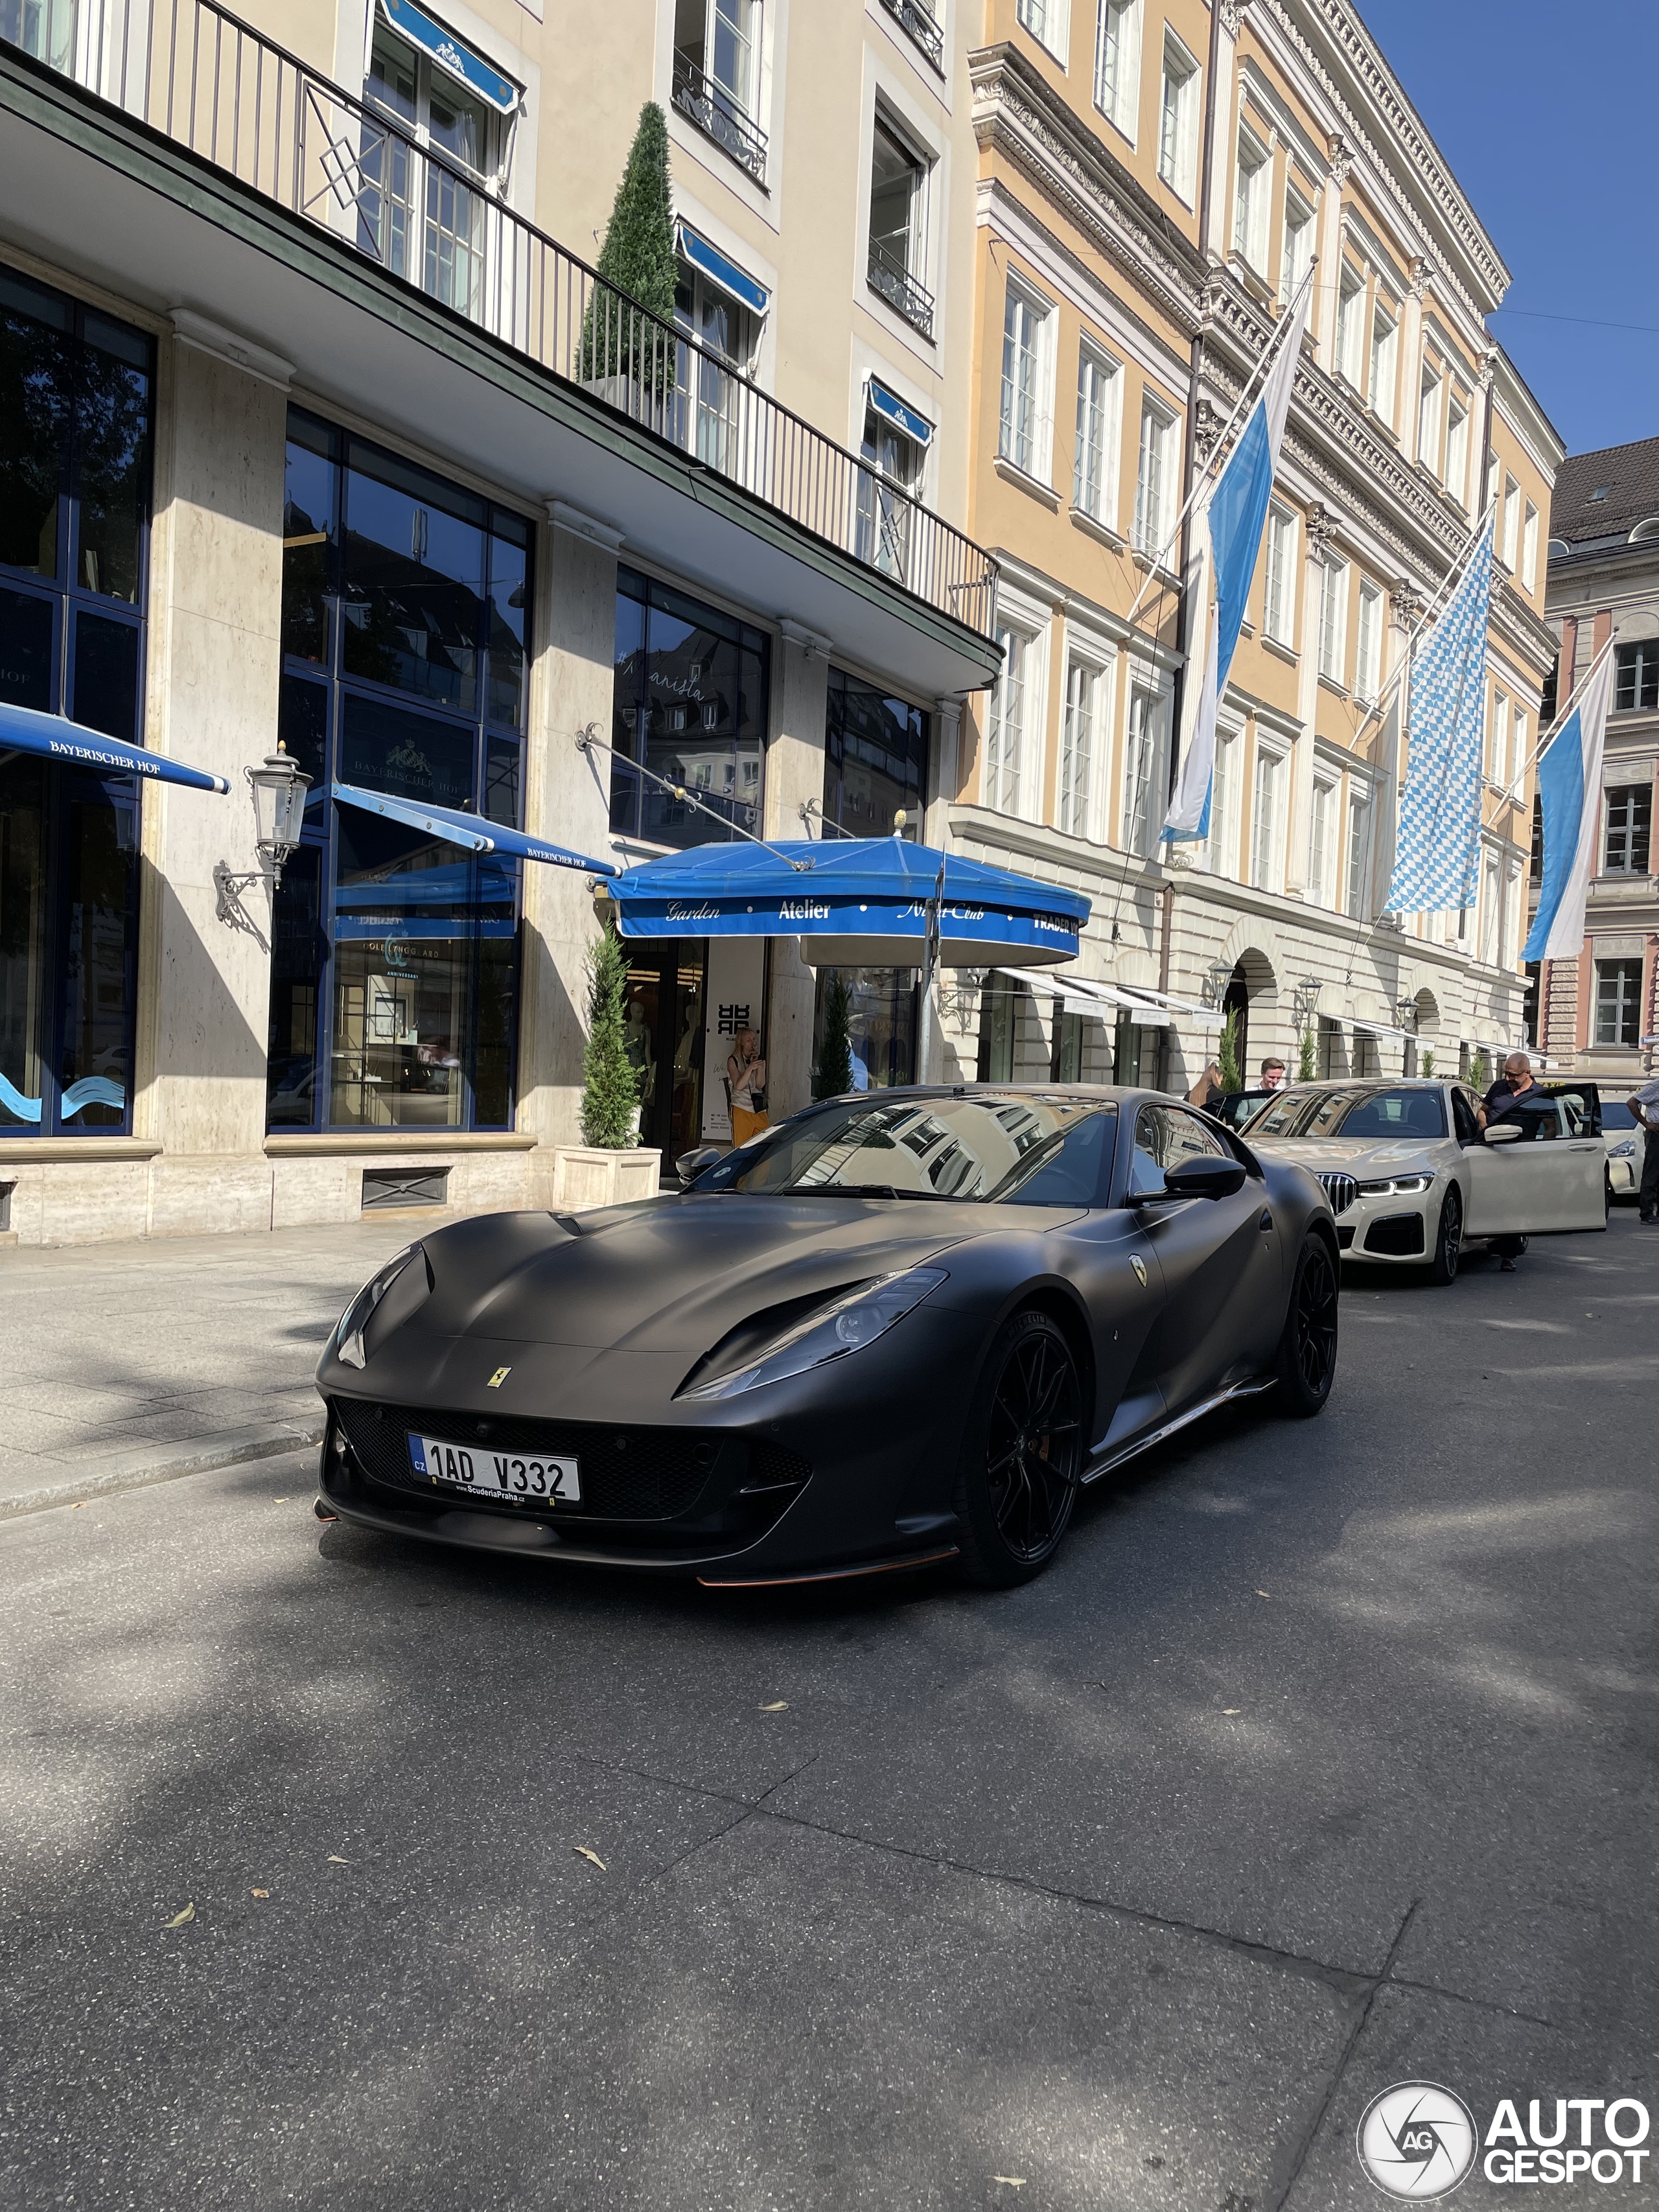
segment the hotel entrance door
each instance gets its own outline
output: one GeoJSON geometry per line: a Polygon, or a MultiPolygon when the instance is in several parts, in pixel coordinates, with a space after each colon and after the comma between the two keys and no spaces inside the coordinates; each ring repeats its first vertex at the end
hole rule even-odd
{"type": "Polygon", "coordinates": [[[706,939],[631,940],[627,946],[629,963],[624,994],[624,1024],[629,1057],[641,1079],[640,1144],[661,1150],[665,1169],[672,1170],[674,1159],[701,1143],[705,1020],[706,939]]]}

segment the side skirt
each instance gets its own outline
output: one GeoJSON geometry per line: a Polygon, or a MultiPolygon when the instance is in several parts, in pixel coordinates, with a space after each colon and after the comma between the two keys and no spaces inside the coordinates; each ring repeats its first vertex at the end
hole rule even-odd
{"type": "Polygon", "coordinates": [[[1262,1395],[1276,1388],[1275,1376],[1237,1384],[1204,1401],[1140,1438],[1121,1447],[1090,1466],[1081,1480],[1085,1486],[1093,1482],[1229,1402],[1262,1395]]]}

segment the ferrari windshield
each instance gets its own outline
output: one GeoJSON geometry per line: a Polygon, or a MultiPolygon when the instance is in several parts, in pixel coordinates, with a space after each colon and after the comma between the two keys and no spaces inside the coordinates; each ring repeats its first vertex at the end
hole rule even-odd
{"type": "Polygon", "coordinates": [[[800,1115],[730,1154],[697,1179],[695,1189],[773,1195],[868,1195],[904,1199],[1088,1206],[1102,1201],[1115,1134],[1116,1102],[1022,1095],[943,1095],[842,1099],[800,1115]]]}
{"type": "Polygon", "coordinates": [[[1341,1137],[1346,1140],[1431,1139],[1446,1137],[1447,1128],[1443,1096],[1437,1090],[1415,1086],[1382,1089],[1346,1086],[1288,1092],[1257,1114],[1243,1133],[1251,1139],[1341,1137]]]}

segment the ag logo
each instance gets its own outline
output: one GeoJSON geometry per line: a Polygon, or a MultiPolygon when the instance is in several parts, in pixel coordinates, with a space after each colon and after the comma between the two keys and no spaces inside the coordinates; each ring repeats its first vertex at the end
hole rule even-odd
{"type": "Polygon", "coordinates": [[[1370,2180],[1399,2200],[1422,2202],[1442,2197],[1457,2188],[1471,2171],[1478,2151],[1478,2136],[1472,2112],[1458,2096],[1437,2084],[1418,2081],[1394,2085],[1370,2100],[1357,2130],[1357,2154],[1370,2180]]]}

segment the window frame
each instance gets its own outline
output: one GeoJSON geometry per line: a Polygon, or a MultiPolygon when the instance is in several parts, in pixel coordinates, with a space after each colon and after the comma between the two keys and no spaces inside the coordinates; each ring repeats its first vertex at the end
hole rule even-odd
{"type": "Polygon", "coordinates": [[[1164,555],[1175,458],[1175,432],[1181,419],[1176,411],[1146,387],[1143,391],[1137,461],[1135,508],[1132,541],[1135,550],[1154,562],[1164,555]],[[1151,471],[1147,465],[1149,445],[1154,458],[1151,471]],[[1155,434],[1149,440],[1149,425],[1155,434]]]}
{"type": "Polygon", "coordinates": [[[1301,284],[1312,258],[1316,228],[1316,213],[1304,194],[1287,179],[1285,185],[1282,213],[1281,262],[1279,296],[1282,303],[1288,304],[1301,284]],[[1301,221],[1294,223],[1291,219],[1292,204],[1301,211],[1301,221]],[[1293,238],[1303,242],[1293,248],[1293,238]]]}
{"type": "Polygon", "coordinates": [[[1339,554],[1328,550],[1320,556],[1321,582],[1317,649],[1319,678],[1339,688],[1345,688],[1351,563],[1339,554]]]}
{"type": "Polygon", "coordinates": [[[1159,180],[1190,209],[1194,204],[1196,155],[1194,119],[1201,93],[1201,66],[1169,23],[1165,23],[1160,78],[1159,120],[1156,173],[1159,180]]]}
{"type": "Polygon", "coordinates": [[[1443,482],[1445,489],[1461,507],[1468,511],[1468,459],[1470,446],[1472,396],[1453,380],[1447,399],[1447,420],[1443,482]]]}
{"type": "Polygon", "coordinates": [[[1592,1034],[1595,1046],[1599,1048],[1626,1049],[1637,1047],[1641,1032],[1641,1007],[1644,964],[1641,957],[1622,957],[1594,959],[1595,983],[1592,1007],[1592,1034]],[[1610,995],[1607,987],[1611,981],[1617,987],[1610,995]],[[1619,1033],[1608,1034],[1609,1026],[1619,1033]]]}
{"type": "Polygon", "coordinates": [[[1152,859],[1162,837],[1162,817],[1154,803],[1159,785],[1159,769],[1163,756],[1162,691],[1131,672],[1124,731],[1121,771],[1119,780],[1120,849],[1142,858],[1152,859]]]}
{"type": "Polygon", "coordinates": [[[1364,275],[1344,257],[1340,262],[1338,278],[1338,297],[1334,344],[1334,363],[1337,372],[1357,393],[1360,391],[1366,343],[1365,314],[1370,289],[1364,275]]]}
{"type": "Polygon", "coordinates": [[[1016,0],[1016,21],[1063,70],[1067,66],[1069,56],[1070,0],[1016,0]],[[1040,24],[1032,20],[1034,15],[1041,18],[1040,24]]]}
{"type": "Polygon", "coordinates": [[[1297,518],[1294,510],[1273,501],[1268,510],[1267,559],[1264,564],[1263,635],[1289,649],[1295,650],[1297,592],[1297,518]]]}
{"type": "Polygon", "coordinates": [[[1241,117],[1235,156],[1233,250],[1264,282],[1267,275],[1269,213],[1274,169],[1272,151],[1241,117]]]}
{"type": "Polygon", "coordinates": [[[1032,481],[1048,485],[1052,471],[1053,416],[1052,391],[1054,304],[1027,280],[1011,270],[1006,282],[998,455],[1032,481]],[[1022,395],[1018,378],[1011,374],[1011,350],[1015,368],[1023,361],[1030,362],[1030,383],[1024,394],[1032,419],[1022,458],[1013,404],[1022,395]],[[1030,324],[1030,343],[1022,343],[1011,326],[1017,307],[1030,324]]]}
{"type": "Polygon", "coordinates": [[[1251,796],[1249,882],[1253,887],[1272,894],[1284,891],[1284,811],[1282,799],[1289,750],[1264,742],[1258,733],[1251,796]]]}
{"type": "Polygon", "coordinates": [[[1139,79],[1142,0],[1097,0],[1092,95],[1096,107],[1133,146],[1136,143],[1139,79]],[[1115,63],[1111,85],[1107,85],[1105,70],[1108,24],[1115,27],[1114,46],[1115,63]]]}
{"type": "Polygon", "coordinates": [[[1525,503],[1522,537],[1522,580],[1524,590],[1534,593],[1537,585],[1537,562],[1540,521],[1539,510],[1528,499],[1525,503]]]}
{"type": "Polygon", "coordinates": [[[992,688],[987,711],[985,757],[981,782],[982,801],[989,810],[1013,819],[1024,819],[1030,746],[1031,662],[1036,654],[1040,634],[1008,618],[999,622],[997,635],[1004,657],[996,684],[992,688]]]}
{"type": "Polygon", "coordinates": [[[1361,917],[1361,902],[1369,906],[1373,858],[1373,795],[1369,786],[1360,785],[1351,777],[1347,796],[1342,858],[1343,911],[1351,918],[1361,917]]]}
{"type": "Polygon", "coordinates": [[[1102,702],[1107,693],[1108,669],[1099,660],[1073,649],[1067,653],[1056,781],[1056,827],[1064,834],[1094,841],[1097,817],[1103,728],[1102,702]]]}
{"type": "Polygon", "coordinates": [[[1331,830],[1336,816],[1340,782],[1334,775],[1314,775],[1310,791],[1308,886],[1313,903],[1322,909],[1330,907],[1331,830]]]}
{"type": "Polygon", "coordinates": [[[1380,695],[1382,685],[1382,638],[1384,625],[1384,593],[1381,586],[1362,574],[1359,580],[1355,669],[1355,696],[1363,705],[1373,706],[1380,695]]]}
{"type": "Polygon", "coordinates": [[[1659,708],[1659,637],[1614,644],[1613,712],[1649,712],[1659,708]]]}
{"type": "Polygon", "coordinates": [[[1627,784],[1603,787],[1603,836],[1601,874],[1644,877],[1651,872],[1653,782],[1636,781],[1627,784]],[[1614,817],[1622,812],[1622,823],[1614,817]]]}
{"type": "Polygon", "coordinates": [[[1078,380],[1078,419],[1073,459],[1073,505],[1101,526],[1115,530],[1120,492],[1123,364],[1085,331],[1079,340],[1078,380]],[[1085,453],[1097,453],[1098,465],[1095,499],[1084,496],[1089,487],[1085,476],[1085,453]],[[1085,386],[1091,374],[1097,391],[1104,392],[1103,405],[1090,400],[1085,386]],[[1085,436],[1085,422],[1091,416],[1098,422],[1098,440],[1091,443],[1085,436]]]}
{"type": "Polygon", "coordinates": [[[1370,410],[1391,429],[1395,424],[1401,317],[1397,307],[1391,306],[1378,291],[1372,307],[1367,362],[1366,401],[1370,410]]]}
{"type": "Polygon", "coordinates": [[[1441,441],[1446,391],[1446,378],[1425,357],[1421,368],[1417,427],[1417,459],[1437,480],[1441,477],[1441,441]]]}

